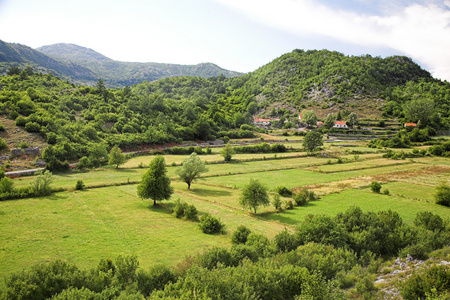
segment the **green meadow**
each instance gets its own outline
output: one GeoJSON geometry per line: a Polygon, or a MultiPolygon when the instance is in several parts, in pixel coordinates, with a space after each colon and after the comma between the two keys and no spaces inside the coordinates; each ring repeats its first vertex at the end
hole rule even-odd
{"type": "MultiPolygon", "coordinates": [[[[119,255],[136,254],[143,269],[158,263],[174,266],[190,255],[195,255],[215,246],[231,247],[230,235],[240,225],[245,225],[253,231],[273,237],[285,228],[293,231],[308,214],[324,214],[332,216],[353,206],[358,206],[365,211],[392,210],[398,212],[406,223],[412,224],[417,212],[428,210],[446,219],[450,216],[449,208],[434,204],[434,188],[441,182],[450,182],[450,159],[429,157],[403,160],[382,159],[382,153],[361,154],[356,158],[343,147],[330,146],[330,155],[306,156],[304,152],[289,152],[281,154],[235,154],[231,163],[225,163],[216,148],[211,155],[202,155],[201,159],[207,162],[208,171],[188,189],[186,184],[178,180],[175,171],[187,156],[179,155],[164,155],[174,193],[170,200],[153,207],[152,201],[141,200],[137,195],[136,188],[149,163],[156,156],[138,156],[130,159],[118,169],[108,166],[89,171],[54,175],[53,186],[65,190],[46,197],[25,199],[0,202],[0,259],[2,263],[0,277],[4,278],[14,272],[18,272],[38,262],[46,262],[56,259],[62,259],[84,268],[94,267],[101,258],[113,258],[119,255]],[[305,186],[318,194],[321,198],[304,206],[277,213],[272,206],[260,207],[256,216],[239,206],[239,199],[242,189],[253,177],[266,185],[272,198],[277,187],[284,186],[295,191],[305,186]],[[226,226],[224,235],[204,235],[198,227],[198,223],[176,218],[172,212],[173,206],[178,199],[194,205],[201,214],[208,213],[219,218],[226,226]],[[382,182],[382,190],[389,189],[390,195],[372,193],[368,187],[373,180],[382,182]],[[77,180],[83,180],[88,190],[74,191],[77,180]],[[327,192],[327,186],[339,187],[327,192]],[[337,163],[339,157],[344,163],[337,163]]],[[[35,177],[14,178],[15,187],[28,185],[35,177]]]]}

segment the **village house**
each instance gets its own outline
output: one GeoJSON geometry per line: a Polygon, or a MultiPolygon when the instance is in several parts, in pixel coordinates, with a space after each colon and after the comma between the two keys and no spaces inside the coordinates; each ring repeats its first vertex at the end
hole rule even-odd
{"type": "Polygon", "coordinates": [[[266,119],[254,118],[254,124],[258,126],[258,125],[263,126],[269,126],[270,124],[271,119],[266,119]]]}
{"type": "Polygon", "coordinates": [[[336,128],[348,128],[348,127],[345,121],[335,121],[335,123],[333,127],[336,128]]]}
{"type": "Polygon", "coordinates": [[[417,127],[417,124],[415,123],[405,123],[404,126],[405,128],[409,126],[417,127]]]}

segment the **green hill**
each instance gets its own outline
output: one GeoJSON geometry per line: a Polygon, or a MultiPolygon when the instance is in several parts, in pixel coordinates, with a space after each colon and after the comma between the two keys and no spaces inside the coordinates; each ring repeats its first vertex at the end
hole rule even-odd
{"type": "Polygon", "coordinates": [[[92,81],[98,79],[94,73],[91,70],[73,62],[65,62],[54,59],[46,55],[27,46],[19,44],[6,43],[0,40],[0,73],[5,73],[8,68],[13,65],[23,67],[28,65],[32,66],[37,70],[45,72],[49,72],[66,79],[70,79],[73,81],[82,83],[92,81]]]}
{"type": "Polygon", "coordinates": [[[55,44],[35,49],[53,58],[69,62],[74,62],[92,70],[98,78],[102,78],[107,86],[116,87],[130,86],[145,81],[153,81],[168,77],[189,76],[196,76],[206,78],[222,75],[226,77],[241,76],[241,73],[236,72],[223,69],[216,65],[211,63],[203,63],[195,65],[181,65],[175,64],[126,62],[116,61],[109,58],[91,49],[71,44],[55,44]]]}
{"type": "Polygon", "coordinates": [[[50,75],[26,70],[11,76],[0,76],[0,111],[28,132],[40,134],[49,144],[54,145],[53,155],[61,160],[73,160],[90,154],[96,146],[109,148],[115,145],[125,148],[198,140],[212,140],[224,137],[237,138],[252,137],[256,128],[252,126],[254,117],[268,117],[281,119],[274,127],[286,129],[297,126],[298,114],[305,110],[313,110],[322,121],[328,113],[339,114],[343,119],[353,111],[359,119],[366,118],[378,120],[382,118],[395,119],[400,123],[420,121],[420,128],[429,128],[430,134],[436,130],[449,128],[450,112],[450,83],[433,79],[430,74],[406,57],[373,58],[369,56],[351,57],[335,52],[325,51],[296,51],[284,55],[255,71],[240,77],[227,78],[223,75],[207,78],[186,76],[167,78],[152,82],[146,81],[131,87],[106,89],[103,81],[98,81],[95,87],[78,86],[50,75]]]}

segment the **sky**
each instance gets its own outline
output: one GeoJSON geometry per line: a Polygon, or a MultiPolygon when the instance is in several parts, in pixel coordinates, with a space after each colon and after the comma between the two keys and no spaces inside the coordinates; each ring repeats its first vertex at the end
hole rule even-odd
{"type": "Polygon", "coordinates": [[[251,72],[280,56],[295,49],[316,50],[326,49],[340,52],[346,55],[366,55],[379,56],[404,55],[410,57],[437,78],[450,81],[450,0],[202,0],[4,0],[0,0],[0,40],[11,43],[20,43],[34,48],[57,43],[71,43],[92,49],[112,59],[121,61],[193,64],[212,62],[226,69],[243,72],[251,72]]]}

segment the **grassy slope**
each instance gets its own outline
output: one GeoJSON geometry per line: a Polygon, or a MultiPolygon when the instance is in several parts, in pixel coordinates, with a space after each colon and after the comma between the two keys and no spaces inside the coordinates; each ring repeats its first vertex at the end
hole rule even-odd
{"type": "MultiPolygon", "coordinates": [[[[75,263],[83,268],[93,267],[100,258],[114,257],[120,254],[136,254],[144,268],[157,263],[174,265],[183,260],[186,255],[192,255],[212,246],[230,246],[230,235],[238,225],[244,224],[255,231],[272,237],[286,226],[298,224],[308,214],[324,213],[332,216],[356,204],[364,210],[376,211],[390,209],[397,211],[410,224],[418,211],[428,210],[447,218],[450,209],[432,204],[434,187],[441,181],[450,182],[448,158],[428,158],[400,161],[382,159],[380,154],[363,154],[356,162],[328,165],[328,158],[316,157],[303,157],[255,161],[238,162],[227,164],[209,164],[208,176],[193,184],[190,191],[184,183],[172,181],[175,191],[171,201],[155,208],[147,201],[140,200],[136,194],[136,184],[98,188],[80,192],[73,191],[76,181],[81,178],[87,186],[139,181],[146,168],[123,168],[117,170],[110,167],[90,172],[55,176],[54,186],[66,187],[69,191],[42,198],[0,202],[0,239],[2,243],[0,258],[4,266],[0,271],[0,278],[39,262],[59,258],[75,263]],[[259,209],[260,215],[254,216],[243,210],[238,203],[241,189],[251,178],[258,178],[272,191],[279,185],[296,188],[306,185],[323,196],[320,200],[284,213],[275,213],[271,206],[259,209]],[[169,211],[177,198],[195,205],[201,213],[208,212],[220,218],[227,226],[227,235],[210,236],[202,234],[195,223],[177,219],[169,211]],[[373,179],[383,182],[383,189],[388,188],[392,196],[376,194],[369,191],[367,187],[373,179]],[[335,173],[319,173],[318,168],[325,168],[335,173]],[[313,164],[316,168],[306,169],[313,164]],[[231,173],[236,175],[222,175],[231,173]]],[[[132,167],[142,162],[147,164],[154,156],[132,158],[127,164],[132,167]]],[[[181,163],[185,156],[166,156],[166,162],[181,163]]],[[[14,179],[16,186],[26,185],[34,177],[14,179]]],[[[169,176],[175,177],[175,167],[168,167],[169,176]]],[[[221,159],[217,154],[201,158],[221,159]]],[[[242,160],[253,155],[241,155],[242,160]]]]}

